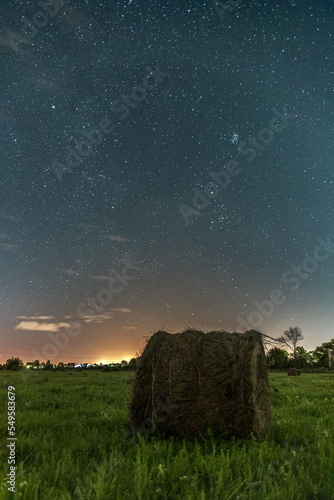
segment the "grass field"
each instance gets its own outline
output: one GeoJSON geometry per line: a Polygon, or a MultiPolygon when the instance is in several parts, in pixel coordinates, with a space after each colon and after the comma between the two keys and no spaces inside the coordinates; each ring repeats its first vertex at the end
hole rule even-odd
{"type": "Polygon", "coordinates": [[[1,461],[0,499],[44,500],[97,499],[124,500],[128,499],[149,500],[158,499],[237,500],[330,500],[334,499],[334,374],[304,374],[300,377],[289,377],[285,374],[271,374],[270,379],[274,422],[272,430],[264,442],[237,440],[233,442],[223,442],[208,435],[195,442],[183,442],[156,438],[132,437],[126,425],[128,421],[128,405],[131,394],[133,372],[31,372],[25,384],[19,372],[1,371],[0,375],[1,461]],[[7,491],[6,476],[9,472],[7,438],[7,385],[16,387],[16,493],[7,491]]]}

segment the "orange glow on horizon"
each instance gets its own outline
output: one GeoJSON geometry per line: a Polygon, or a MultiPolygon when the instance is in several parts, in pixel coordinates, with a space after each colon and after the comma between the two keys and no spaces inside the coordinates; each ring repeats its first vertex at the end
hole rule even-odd
{"type": "Polygon", "coordinates": [[[109,359],[103,358],[104,359],[99,359],[96,361],[94,361],[98,364],[102,363],[103,364],[116,363],[120,363],[124,360],[128,362],[133,358],[137,356],[134,355],[124,355],[124,356],[116,358],[109,359]]]}

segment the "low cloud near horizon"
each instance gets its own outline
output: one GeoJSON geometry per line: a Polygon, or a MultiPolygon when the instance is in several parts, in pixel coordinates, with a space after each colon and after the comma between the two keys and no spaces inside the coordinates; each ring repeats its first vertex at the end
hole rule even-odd
{"type": "Polygon", "coordinates": [[[21,321],[20,323],[15,326],[15,330],[41,331],[50,332],[57,332],[62,328],[69,327],[69,323],[62,322],[56,323],[43,322],[33,321],[21,321]]]}

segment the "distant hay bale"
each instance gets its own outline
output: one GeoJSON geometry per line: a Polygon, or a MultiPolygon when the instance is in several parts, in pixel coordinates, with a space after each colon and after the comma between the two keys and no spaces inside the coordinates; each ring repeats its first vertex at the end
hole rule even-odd
{"type": "Polygon", "coordinates": [[[148,427],[162,434],[191,439],[210,429],[227,437],[233,436],[246,437],[253,435],[260,439],[264,437],[270,425],[271,418],[267,367],[261,335],[255,331],[249,331],[243,334],[212,331],[208,333],[196,330],[188,330],[173,335],[160,330],[149,339],[137,368],[130,411],[132,424],[138,429],[148,427]]]}
{"type": "Polygon", "coordinates": [[[299,369],[293,368],[289,368],[288,371],[288,376],[297,376],[301,375],[301,370],[299,369]]]}

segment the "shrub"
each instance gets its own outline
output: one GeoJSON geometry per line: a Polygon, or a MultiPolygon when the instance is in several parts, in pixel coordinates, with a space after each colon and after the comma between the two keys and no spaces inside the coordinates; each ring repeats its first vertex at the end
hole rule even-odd
{"type": "Polygon", "coordinates": [[[19,358],[15,358],[13,357],[7,360],[5,365],[5,369],[9,370],[12,369],[13,366],[16,366],[17,368],[13,370],[18,370],[19,367],[24,365],[21,359],[19,358]]]}

